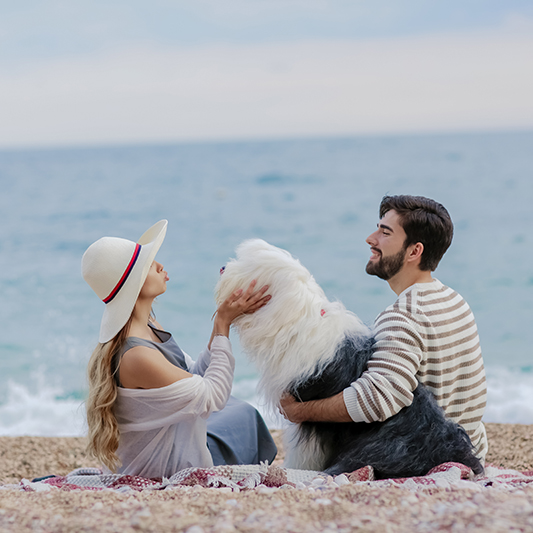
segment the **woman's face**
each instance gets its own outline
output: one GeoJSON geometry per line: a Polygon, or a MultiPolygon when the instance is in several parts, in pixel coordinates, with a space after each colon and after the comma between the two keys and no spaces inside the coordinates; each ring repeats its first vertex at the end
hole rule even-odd
{"type": "Polygon", "coordinates": [[[153,261],[143,286],[138,297],[145,298],[155,298],[166,291],[166,284],[169,279],[167,273],[164,269],[162,264],[158,263],[157,261],[153,261]]]}

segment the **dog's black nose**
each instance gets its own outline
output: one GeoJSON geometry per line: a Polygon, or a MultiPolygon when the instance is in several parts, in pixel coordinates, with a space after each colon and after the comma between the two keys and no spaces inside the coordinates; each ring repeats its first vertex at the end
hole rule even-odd
{"type": "Polygon", "coordinates": [[[220,269],[220,274],[221,276],[224,272],[226,267],[224,266],[223,265],[220,269]]]}

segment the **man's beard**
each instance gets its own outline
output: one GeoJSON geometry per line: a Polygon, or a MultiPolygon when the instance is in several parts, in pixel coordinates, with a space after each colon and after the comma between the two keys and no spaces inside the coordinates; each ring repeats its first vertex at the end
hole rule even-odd
{"type": "Polygon", "coordinates": [[[385,257],[381,256],[379,260],[375,262],[369,261],[366,266],[366,272],[371,275],[375,275],[382,279],[387,281],[397,274],[402,268],[404,263],[406,247],[404,246],[398,253],[392,256],[385,257]]]}

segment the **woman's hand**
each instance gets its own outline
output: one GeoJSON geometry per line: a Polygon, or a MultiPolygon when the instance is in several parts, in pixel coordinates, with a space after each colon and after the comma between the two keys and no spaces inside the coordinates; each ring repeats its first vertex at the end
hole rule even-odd
{"type": "Polygon", "coordinates": [[[240,289],[232,293],[218,308],[215,317],[213,332],[209,345],[209,349],[214,335],[223,335],[229,337],[229,333],[230,327],[236,318],[244,314],[250,314],[255,312],[266,304],[272,297],[265,294],[269,287],[265,286],[254,292],[257,281],[253,280],[245,291],[240,289]]]}

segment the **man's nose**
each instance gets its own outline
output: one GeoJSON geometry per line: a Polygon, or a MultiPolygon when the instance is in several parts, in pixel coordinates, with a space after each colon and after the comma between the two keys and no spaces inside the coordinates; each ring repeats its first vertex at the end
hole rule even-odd
{"type": "Polygon", "coordinates": [[[371,246],[374,246],[377,242],[375,237],[377,232],[374,232],[368,236],[365,242],[371,246]]]}

